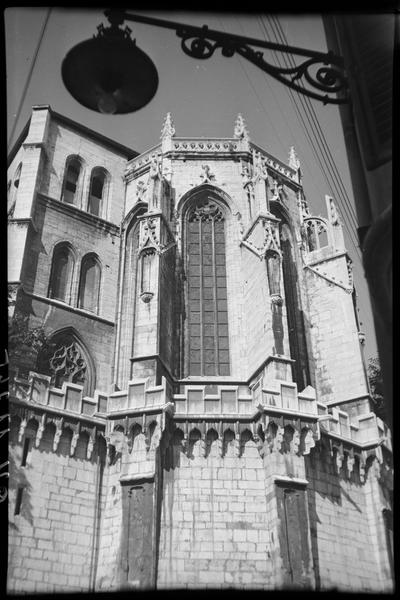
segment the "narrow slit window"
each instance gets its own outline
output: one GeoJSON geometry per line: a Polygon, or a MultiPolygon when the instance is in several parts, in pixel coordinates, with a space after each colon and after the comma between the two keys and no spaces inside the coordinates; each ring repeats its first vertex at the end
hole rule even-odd
{"type": "Polygon", "coordinates": [[[151,292],[151,277],[152,265],[154,254],[153,250],[145,250],[142,255],[141,259],[142,259],[141,287],[141,293],[151,292]]]}
{"type": "Polygon", "coordinates": [[[82,261],[80,281],[78,307],[88,310],[97,314],[98,314],[101,271],[100,266],[95,256],[87,256],[82,261]]]}
{"type": "Polygon", "coordinates": [[[79,177],[81,168],[81,163],[76,159],[74,159],[68,163],[66,172],[63,193],[62,198],[63,202],[70,204],[77,204],[77,190],[79,177]]]}
{"type": "Polygon", "coordinates": [[[73,261],[72,254],[67,246],[61,246],[56,248],[54,252],[51,274],[49,295],[50,297],[68,303],[72,279],[73,261]]]}
{"type": "Polygon", "coordinates": [[[97,216],[101,216],[103,209],[103,202],[105,193],[106,181],[106,174],[103,170],[96,169],[92,174],[91,178],[90,187],[88,206],[88,212],[93,215],[97,216]]]}
{"type": "Polygon", "coordinates": [[[14,515],[18,515],[20,514],[23,496],[24,489],[23,487],[19,487],[17,491],[17,495],[16,499],[14,515]]]}
{"type": "Polygon", "coordinates": [[[24,442],[22,457],[21,462],[21,466],[24,467],[25,467],[27,463],[27,459],[30,448],[30,442],[31,442],[30,438],[26,438],[24,442]]]}

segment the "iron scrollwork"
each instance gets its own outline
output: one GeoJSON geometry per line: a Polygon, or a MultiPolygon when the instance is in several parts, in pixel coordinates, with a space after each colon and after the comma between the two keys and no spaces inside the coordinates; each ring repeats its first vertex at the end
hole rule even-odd
{"type": "MultiPolygon", "coordinates": [[[[302,55],[306,54],[310,57],[301,64],[288,68],[274,66],[266,61],[262,51],[256,51],[248,45],[225,34],[211,31],[205,26],[201,28],[178,28],[176,34],[182,38],[181,47],[185,54],[196,59],[206,59],[211,57],[219,47],[223,56],[230,57],[237,53],[263,70],[282,83],[300,93],[321,101],[325,104],[329,103],[340,104],[348,101],[348,88],[342,60],[331,52],[325,54],[309,51],[301,51],[302,55]],[[327,94],[339,94],[343,95],[339,98],[327,94]],[[311,89],[305,88],[306,83],[311,89]],[[315,66],[316,71],[312,72],[315,66]],[[313,90],[318,90],[324,94],[313,90]]],[[[287,47],[281,46],[281,52],[287,51],[287,47]]],[[[297,54],[293,50],[290,54],[297,54]]]]}
{"type": "Polygon", "coordinates": [[[104,14],[115,27],[119,25],[125,20],[137,22],[175,30],[177,36],[182,39],[181,46],[184,53],[196,59],[209,59],[219,47],[223,56],[230,57],[237,53],[285,85],[302,94],[321,101],[325,104],[342,104],[349,100],[348,86],[342,58],[330,52],[324,53],[309,50],[209,29],[206,25],[200,27],[134,14],[116,9],[107,9],[104,14]],[[262,50],[254,50],[252,46],[259,47],[305,58],[301,64],[288,68],[279,67],[266,62],[262,50]],[[312,74],[315,66],[316,72],[312,74]]]}

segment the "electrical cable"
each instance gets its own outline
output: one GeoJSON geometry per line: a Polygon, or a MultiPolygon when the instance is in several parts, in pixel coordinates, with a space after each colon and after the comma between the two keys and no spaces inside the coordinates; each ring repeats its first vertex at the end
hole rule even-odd
{"type": "MultiPolygon", "coordinates": [[[[343,196],[347,201],[349,211],[353,216],[355,227],[357,227],[357,218],[354,207],[351,204],[346,190],[328,144],[327,143],[325,135],[322,129],[314,107],[309,97],[305,96],[302,99],[308,107],[314,123],[315,124],[321,140],[323,144],[325,153],[336,180],[343,194],[343,196]]],[[[278,18],[274,16],[270,17],[274,23],[275,21],[276,30],[283,44],[287,44],[288,41],[278,18]]],[[[288,57],[293,67],[295,64],[293,57],[288,57]]],[[[299,85],[302,85],[301,81],[299,85]]]]}
{"type": "Polygon", "coordinates": [[[15,131],[25,100],[27,92],[32,76],[33,72],[39,52],[47,25],[49,20],[52,9],[52,7],[49,7],[41,30],[38,43],[33,57],[25,84],[22,93],[21,97],[11,130],[8,142],[8,152],[10,149],[10,145],[14,135],[15,131]]]}
{"type": "MultiPolygon", "coordinates": [[[[305,123],[301,110],[296,101],[293,91],[287,88],[292,100],[293,105],[300,120],[303,126],[304,131],[323,174],[327,181],[329,187],[334,191],[333,196],[338,199],[343,199],[342,209],[350,223],[354,221],[347,205],[346,198],[342,198],[342,193],[338,186],[337,181],[332,177],[329,181],[328,172],[330,175],[330,170],[323,152],[323,147],[317,136],[314,142],[310,135],[310,131],[315,135],[314,129],[316,126],[305,107],[303,98],[298,94],[303,109],[308,122],[309,126],[305,123]],[[318,144],[319,152],[315,148],[318,144]]],[[[349,228],[346,220],[344,220],[344,224],[348,232],[350,240],[357,254],[361,256],[361,252],[358,245],[358,240],[354,230],[349,228]]],[[[264,23],[260,17],[261,23],[263,26],[265,38],[269,37],[268,32],[264,23]]],[[[274,52],[277,65],[282,66],[276,52],[274,52]]],[[[271,22],[270,24],[271,28],[276,39],[277,38],[271,22]]],[[[290,67],[286,60],[284,60],[286,67],[290,67]]]]}
{"type": "MultiPolygon", "coordinates": [[[[264,105],[260,99],[250,79],[246,69],[244,61],[241,56],[238,56],[239,62],[247,78],[256,94],[258,100],[262,107],[263,111],[267,116],[272,125],[272,126],[280,141],[284,150],[286,149],[286,144],[283,143],[280,135],[276,130],[273,120],[270,119],[269,114],[266,110],[264,105]]],[[[269,82],[269,78],[265,78],[264,81],[267,85],[276,103],[278,110],[283,118],[283,120],[288,128],[293,140],[295,140],[297,136],[293,132],[289,122],[286,118],[282,111],[281,104],[277,99],[273,88],[269,82]]],[[[308,183],[314,188],[317,193],[317,196],[323,196],[324,192],[320,187],[313,179],[308,183]]],[[[312,168],[309,164],[307,159],[304,157],[304,163],[308,168],[310,172],[312,172],[312,168]]],[[[242,24],[238,21],[240,27],[243,34],[245,33],[242,24]]],[[[223,27],[222,22],[221,25],[223,27]]]]}
{"type": "MultiPolygon", "coordinates": [[[[338,184],[344,202],[346,207],[350,207],[352,210],[352,216],[356,214],[351,204],[334,160],[331,154],[314,108],[309,98],[304,97],[306,104],[309,105],[309,109],[312,114],[314,123],[315,124],[320,135],[322,134],[323,140],[327,149],[328,159],[330,158],[331,164],[337,175],[335,185],[338,184]]],[[[363,279],[365,282],[365,277],[361,259],[362,254],[357,243],[357,248],[353,241],[348,227],[346,221],[343,222],[349,234],[350,240],[357,251],[357,256],[358,260],[353,263],[354,268],[363,279]]],[[[280,29],[281,33],[279,37],[281,43],[287,44],[287,39],[284,33],[278,18],[271,17],[276,20],[276,27],[280,29]]],[[[364,303],[364,297],[357,294],[358,303],[365,311],[367,307],[364,303]]],[[[355,229],[357,226],[357,221],[355,216],[350,220],[355,220],[355,229]]],[[[292,67],[294,64],[293,57],[292,60],[292,67]]],[[[266,32],[266,28],[264,24],[264,29],[266,32]]],[[[299,98],[302,97],[298,93],[299,98]]],[[[272,30],[272,25],[270,21],[271,28],[272,30]]],[[[304,104],[302,101],[303,107],[304,109],[304,104]]],[[[275,33],[276,39],[278,38],[275,33]]],[[[284,63],[288,66],[286,62],[284,63]]]]}

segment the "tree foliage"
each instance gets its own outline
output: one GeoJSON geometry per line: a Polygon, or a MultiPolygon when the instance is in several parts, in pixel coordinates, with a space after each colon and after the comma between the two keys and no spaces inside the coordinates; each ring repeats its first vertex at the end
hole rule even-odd
{"type": "Polygon", "coordinates": [[[43,326],[29,328],[29,315],[25,315],[20,313],[15,313],[9,322],[8,331],[8,350],[10,365],[15,368],[20,365],[25,366],[29,364],[33,367],[36,362],[37,357],[40,352],[49,348],[49,343],[43,326]]]}
{"type": "Polygon", "coordinates": [[[369,359],[367,372],[370,386],[374,412],[383,420],[386,421],[383,380],[379,359],[376,357],[369,359]]]}

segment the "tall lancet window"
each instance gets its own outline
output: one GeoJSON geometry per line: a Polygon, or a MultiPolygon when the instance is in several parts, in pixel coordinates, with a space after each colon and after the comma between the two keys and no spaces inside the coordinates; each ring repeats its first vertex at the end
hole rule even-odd
{"type": "Polygon", "coordinates": [[[71,250],[67,244],[61,243],[54,250],[51,270],[49,290],[49,297],[69,303],[71,300],[71,289],[74,264],[74,259],[71,250]]]}
{"type": "Polygon", "coordinates": [[[88,212],[96,216],[102,216],[104,211],[103,205],[105,197],[106,192],[107,174],[102,168],[97,168],[93,170],[91,177],[88,205],[88,212]]]}
{"type": "Polygon", "coordinates": [[[291,357],[296,361],[293,367],[293,377],[297,384],[300,390],[310,383],[310,379],[307,350],[302,308],[301,303],[295,254],[295,247],[292,234],[287,223],[283,222],[281,226],[281,247],[283,263],[283,278],[286,303],[290,351],[291,357]]]}
{"type": "Polygon", "coordinates": [[[83,258],[81,266],[78,306],[81,308],[94,312],[98,314],[101,271],[100,265],[95,255],[88,255],[83,258]]]}
{"type": "Polygon", "coordinates": [[[66,170],[64,179],[64,183],[62,197],[62,201],[71,204],[78,205],[77,191],[78,193],[78,183],[81,170],[81,165],[80,161],[76,158],[72,158],[67,160],[66,170]]]}
{"type": "Polygon", "coordinates": [[[219,205],[208,198],[190,209],[187,215],[186,241],[187,245],[188,314],[188,365],[189,375],[229,375],[229,348],[225,248],[225,226],[224,215],[219,205]]]}

